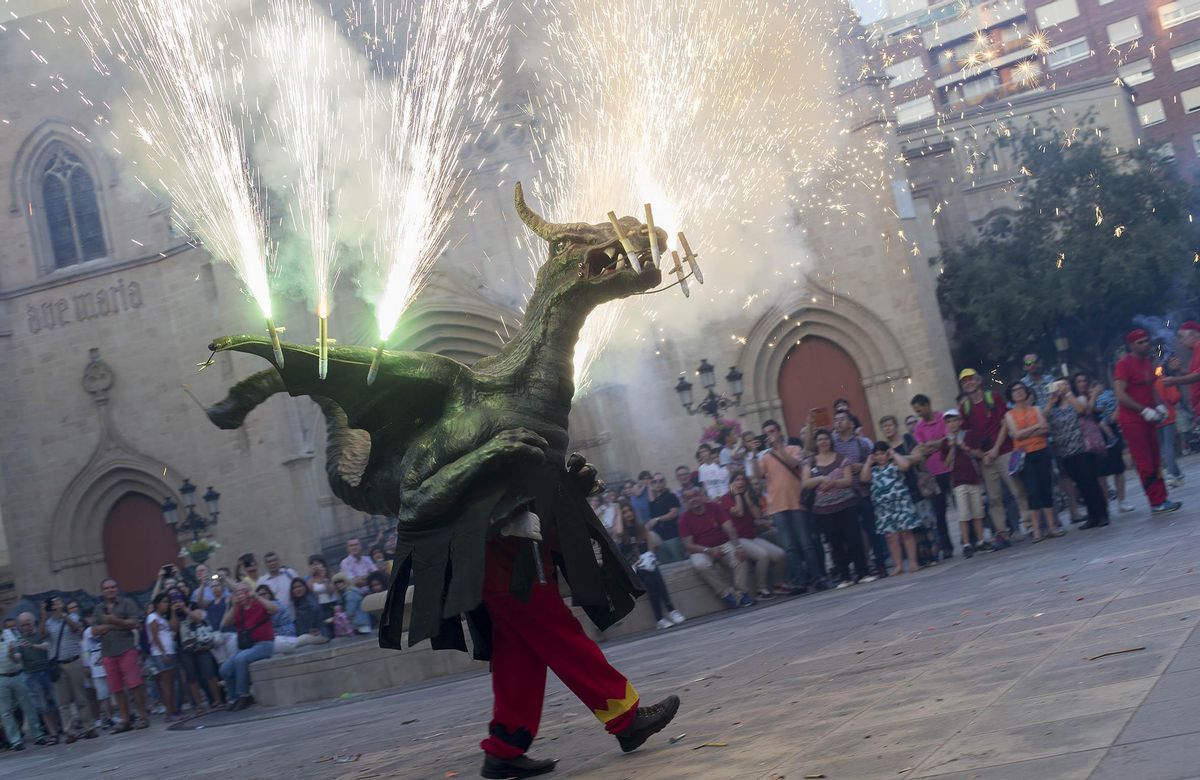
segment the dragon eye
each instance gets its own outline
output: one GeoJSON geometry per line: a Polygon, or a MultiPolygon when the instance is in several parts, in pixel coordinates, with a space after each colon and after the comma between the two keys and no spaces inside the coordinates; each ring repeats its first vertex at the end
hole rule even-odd
{"type": "Polygon", "coordinates": [[[564,250],[566,246],[566,242],[560,239],[555,241],[551,243],[551,253],[554,255],[558,255],[564,250]]]}

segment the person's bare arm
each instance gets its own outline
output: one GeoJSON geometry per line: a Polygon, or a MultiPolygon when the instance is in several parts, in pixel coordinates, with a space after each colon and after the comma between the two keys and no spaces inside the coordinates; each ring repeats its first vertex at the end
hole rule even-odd
{"type": "Polygon", "coordinates": [[[697,544],[693,541],[694,537],[690,535],[682,538],[683,544],[685,551],[691,554],[699,553],[704,554],[706,553],[711,554],[707,548],[697,544]]]}
{"type": "Polygon", "coordinates": [[[731,542],[736,545],[739,540],[738,534],[731,520],[727,520],[722,523],[722,527],[731,542]]]}
{"type": "Polygon", "coordinates": [[[906,456],[896,452],[895,450],[891,450],[890,453],[892,460],[900,470],[906,472],[912,467],[913,463],[911,459],[906,456]]]}
{"type": "Polygon", "coordinates": [[[161,653],[165,654],[165,649],[162,644],[160,637],[161,627],[158,621],[153,621],[150,626],[150,639],[152,646],[157,648],[161,653]]]}
{"type": "Polygon", "coordinates": [[[1171,376],[1163,377],[1163,382],[1164,386],[1170,387],[1182,385],[1188,385],[1200,382],[1200,371],[1179,376],[1171,376]]]}
{"type": "Polygon", "coordinates": [[[238,608],[235,606],[229,606],[224,613],[220,625],[221,628],[225,628],[233,623],[234,615],[238,608]]]}
{"type": "Polygon", "coordinates": [[[256,596],[260,603],[262,604],[269,614],[273,615],[279,611],[280,605],[277,603],[260,596],[256,596]]]}
{"type": "Polygon", "coordinates": [[[869,460],[864,463],[859,475],[859,481],[864,484],[869,484],[871,480],[871,473],[874,466],[873,461],[869,460]]]}

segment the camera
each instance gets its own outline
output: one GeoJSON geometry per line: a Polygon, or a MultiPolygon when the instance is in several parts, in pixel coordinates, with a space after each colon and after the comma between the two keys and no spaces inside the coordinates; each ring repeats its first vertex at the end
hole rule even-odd
{"type": "Polygon", "coordinates": [[[42,604],[43,608],[46,612],[51,612],[54,608],[54,597],[49,597],[44,599],[42,604]]]}
{"type": "Polygon", "coordinates": [[[176,569],[174,565],[169,563],[163,565],[160,571],[160,574],[165,577],[175,576],[176,569]]]}

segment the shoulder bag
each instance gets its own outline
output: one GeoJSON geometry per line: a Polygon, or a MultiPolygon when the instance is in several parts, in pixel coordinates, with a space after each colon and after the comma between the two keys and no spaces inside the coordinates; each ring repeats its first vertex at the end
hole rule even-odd
{"type": "MultiPolygon", "coordinates": [[[[804,489],[802,486],[801,497],[801,507],[806,511],[811,511],[813,507],[816,497],[816,491],[812,488],[804,489]]],[[[784,466],[790,475],[803,485],[801,474],[799,474],[772,450],[768,450],[768,454],[784,466]]]]}
{"type": "MultiPolygon", "coordinates": [[[[271,620],[269,612],[253,626],[249,628],[242,628],[237,631],[237,646],[239,650],[250,649],[255,643],[251,636],[252,632],[271,620]]],[[[246,612],[243,610],[242,618],[246,612]]]]}

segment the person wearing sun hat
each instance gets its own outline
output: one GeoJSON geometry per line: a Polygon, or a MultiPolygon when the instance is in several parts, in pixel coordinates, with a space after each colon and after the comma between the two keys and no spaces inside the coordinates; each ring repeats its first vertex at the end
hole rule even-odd
{"type": "Polygon", "coordinates": [[[1128,352],[1117,364],[1114,373],[1114,389],[1118,402],[1118,421],[1153,513],[1171,512],[1180,508],[1182,503],[1169,500],[1162,474],[1162,459],[1158,441],[1157,423],[1166,417],[1167,411],[1161,402],[1154,387],[1156,379],[1153,362],[1150,356],[1151,346],[1149,333],[1145,329],[1137,328],[1130,332],[1125,339],[1128,352]]]}
{"type": "Polygon", "coordinates": [[[997,550],[1009,546],[1008,536],[1009,530],[1003,497],[1003,486],[1007,486],[1017,503],[1022,519],[1028,514],[1028,505],[1023,485],[1008,472],[1006,456],[1013,450],[1004,421],[1008,408],[1002,393],[985,390],[983,381],[976,369],[968,367],[961,370],[958,378],[963,395],[959,407],[963,430],[977,436],[984,455],[978,462],[988,498],[988,512],[994,535],[993,546],[997,550]]]}

